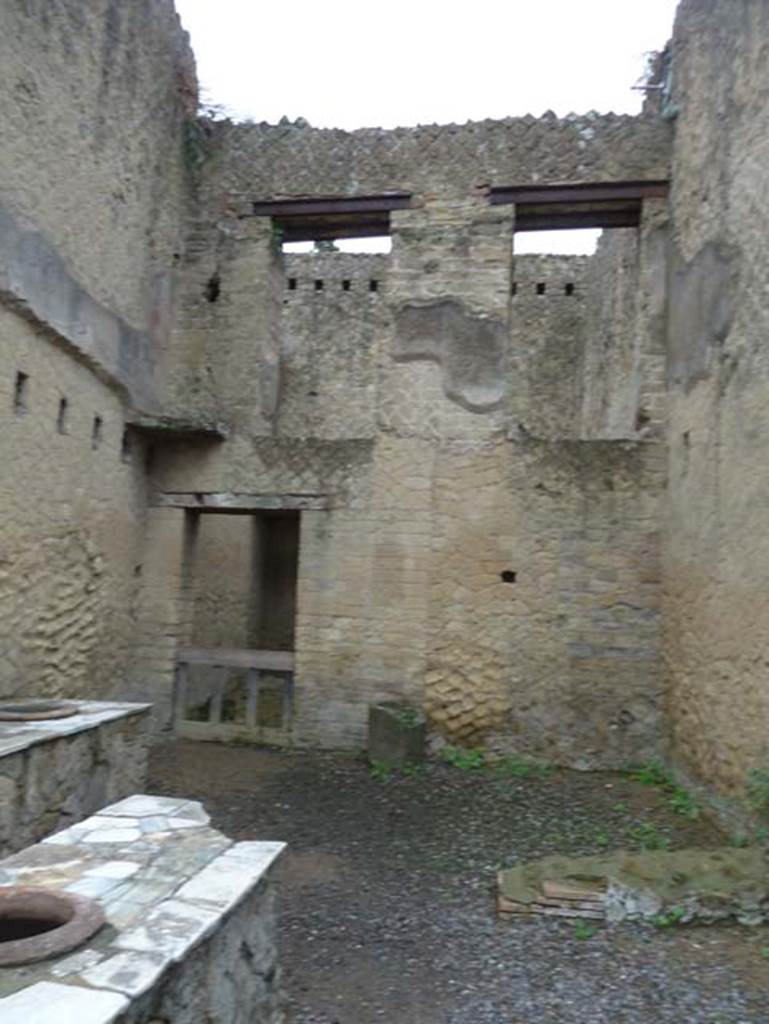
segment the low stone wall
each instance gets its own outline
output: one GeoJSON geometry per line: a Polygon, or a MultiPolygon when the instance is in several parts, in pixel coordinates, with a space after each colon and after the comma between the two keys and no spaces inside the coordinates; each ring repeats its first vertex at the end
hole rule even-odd
{"type": "Polygon", "coordinates": [[[51,832],[79,821],[107,804],[142,789],[146,774],[151,704],[80,702],[80,712],[71,717],[48,721],[0,723],[0,853],[9,854],[39,840],[51,832]]]}
{"type": "Polygon", "coordinates": [[[278,842],[234,842],[208,826],[208,818],[198,802],[136,795],[104,809],[97,815],[0,863],[0,884],[49,886],[95,898],[103,907],[108,923],[81,949],[61,957],[25,967],[0,969],[0,1019],[6,1024],[50,1024],[78,1020],[94,1024],[146,1024],[153,1020],[182,1024],[280,1024],[283,1018],[278,991],[271,867],[285,846],[278,842]]]}

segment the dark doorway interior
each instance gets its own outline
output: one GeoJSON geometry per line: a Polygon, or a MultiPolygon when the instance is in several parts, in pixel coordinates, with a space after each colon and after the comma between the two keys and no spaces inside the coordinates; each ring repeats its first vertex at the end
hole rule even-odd
{"type": "Polygon", "coordinates": [[[299,546],[299,513],[295,511],[258,512],[253,518],[253,564],[252,568],[253,596],[250,646],[264,650],[293,651],[296,613],[296,592],[299,546]]]}

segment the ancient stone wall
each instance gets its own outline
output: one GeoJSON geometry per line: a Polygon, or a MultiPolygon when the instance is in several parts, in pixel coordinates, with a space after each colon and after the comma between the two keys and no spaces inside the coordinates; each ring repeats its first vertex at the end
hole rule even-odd
{"type": "Polygon", "coordinates": [[[194,605],[191,636],[199,647],[257,647],[253,629],[257,593],[254,587],[255,560],[260,555],[256,545],[258,538],[251,516],[207,515],[200,518],[191,583],[194,605]]]}
{"type": "Polygon", "coordinates": [[[285,287],[282,311],[280,397],[276,426],[279,436],[336,439],[373,437],[376,432],[377,383],[377,346],[386,309],[385,287],[389,261],[385,255],[326,253],[322,254],[288,254],[285,258],[285,287]]]}
{"type": "Polygon", "coordinates": [[[116,0],[64,0],[54,5],[41,0],[13,0],[0,10],[0,87],[5,98],[0,115],[3,144],[0,154],[0,296],[59,336],[59,341],[89,360],[140,404],[153,402],[172,308],[174,264],[179,259],[186,207],[187,175],[184,150],[184,119],[195,117],[196,87],[193,57],[170,0],[141,0],[127,5],[116,0]]]}
{"type": "Polygon", "coordinates": [[[571,442],[449,441],[435,447],[420,439],[388,439],[377,445],[371,498],[366,510],[304,513],[299,587],[297,740],[320,745],[361,746],[365,741],[367,703],[381,698],[406,698],[427,709],[432,727],[451,740],[472,744],[483,742],[587,767],[616,766],[653,755],[660,736],[658,508],[662,467],[657,446],[571,442]]]}
{"type": "Polygon", "coordinates": [[[668,177],[670,129],[660,118],[591,113],[558,118],[550,112],[540,117],[529,116],[451,125],[433,125],[389,130],[365,128],[349,132],[338,129],[316,129],[300,121],[295,123],[240,125],[223,122],[212,125],[204,185],[209,201],[219,210],[224,196],[234,199],[292,195],[364,194],[399,190],[462,196],[481,186],[548,181],[594,181],[668,177]]]}
{"type": "Polygon", "coordinates": [[[4,654],[0,675],[0,693],[103,697],[122,693],[132,666],[144,557],[145,445],[124,427],[131,407],[149,408],[160,401],[166,339],[173,310],[173,269],[183,236],[188,182],[183,150],[184,118],[194,114],[196,89],[192,56],[170,0],[25,2],[12,0],[0,9],[0,132],[0,344],[4,368],[0,386],[0,489],[4,533],[0,545],[0,638],[4,654]]]}
{"type": "Polygon", "coordinates": [[[513,208],[489,206],[485,186],[536,180],[654,178],[667,175],[670,129],[660,118],[603,116],[523,118],[456,127],[328,132],[301,126],[207,126],[188,122],[196,90],[190,54],[169,2],[95,0],[90,12],[67,0],[55,8],[11,3],[0,16],[3,38],[23,38],[36,58],[15,50],[3,64],[10,97],[0,216],[7,262],[0,268],[11,368],[5,381],[7,530],[0,590],[7,639],[6,692],[122,694],[155,700],[157,722],[168,722],[174,657],[178,644],[257,644],[257,619],[277,646],[291,642],[261,620],[253,586],[259,554],[250,520],[214,520],[155,505],[157,491],[323,495],[327,508],[302,513],[297,592],[297,741],[360,747],[370,700],[400,696],[426,707],[433,727],[449,739],[525,749],[567,763],[608,764],[653,750],[658,709],[655,594],[653,521],[660,477],[654,448],[579,443],[587,272],[585,260],[529,259],[512,266],[513,208]],[[249,196],[274,194],[376,192],[397,189],[416,192],[414,208],[393,214],[393,256],[283,256],[269,220],[247,217],[249,196]],[[145,442],[124,428],[128,406],[223,422],[227,436],[221,443],[145,442]],[[591,703],[588,692],[608,658],[615,683],[613,698],[591,703]]]}
{"type": "Polygon", "coordinates": [[[432,716],[456,736],[471,742],[488,730],[486,738],[500,749],[522,751],[580,767],[617,766],[653,752],[659,739],[661,692],[658,658],[658,585],[656,509],[659,492],[659,464],[655,450],[603,443],[515,442],[484,446],[451,446],[438,455],[433,486],[434,504],[426,701],[432,716]]]}
{"type": "Polygon", "coordinates": [[[665,326],[667,283],[668,212],[666,200],[648,199],[644,201],[641,226],[637,229],[608,230],[602,233],[596,253],[590,261],[585,284],[585,318],[581,436],[588,438],[663,438],[666,429],[665,326]]]}
{"type": "Polygon", "coordinates": [[[767,767],[767,715],[769,707],[766,666],[769,661],[769,551],[766,526],[769,487],[764,469],[769,423],[769,360],[766,343],[769,320],[766,269],[769,258],[769,172],[767,161],[769,130],[769,69],[765,60],[769,37],[769,8],[759,0],[683,0],[678,13],[673,44],[673,102],[676,112],[672,194],[673,238],[667,345],[670,404],[670,476],[665,551],[665,651],[674,742],[680,766],[726,793],[741,794],[748,771],[767,767]]]}
{"type": "Polygon", "coordinates": [[[578,438],[580,434],[583,381],[583,355],[586,343],[585,321],[592,298],[586,291],[593,260],[584,256],[522,255],[514,257],[511,311],[511,333],[510,364],[511,396],[510,403],[511,429],[521,434],[546,439],[578,438]]]}
{"type": "Polygon", "coordinates": [[[104,386],[91,370],[65,353],[48,336],[0,305],[0,333],[5,366],[0,385],[0,500],[3,510],[3,530],[0,545],[0,641],[4,655],[0,664],[0,696],[108,697],[118,695],[131,659],[143,558],[142,520],[145,496],[143,447],[137,439],[124,440],[124,407],[114,391],[104,386]]]}
{"type": "MultiPolygon", "coordinates": [[[[184,253],[185,286],[179,329],[174,332],[169,349],[170,397],[173,408],[207,410],[215,404],[217,368],[223,359],[220,345],[212,349],[209,342],[213,321],[221,321],[216,304],[230,302],[233,273],[240,274],[230,260],[246,228],[238,218],[249,216],[253,199],[275,196],[362,194],[406,190],[417,197],[440,195],[462,199],[487,191],[487,186],[548,181],[601,181],[668,178],[671,128],[654,113],[642,117],[591,113],[558,118],[551,114],[454,125],[435,125],[389,130],[366,128],[350,132],[334,129],[314,129],[304,122],[254,125],[201,121],[199,134],[198,207],[184,253]]],[[[260,387],[275,388],[275,344],[262,349],[264,376],[260,387]]],[[[267,279],[252,266],[249,271],[251,282],[267,279]]]]}
{"type": "Polygon", "coordinates": [[[639,232],[633,228],[602,232],[596,252],[590,263],[586,288],[588,295],[587,307],[586,344],[584,359],[584,395],[581,428],[587,436],[628,436],[635,431],[634,413],[637,409],[640,384],[636,354],[636,320],[638,299],[639,249],[639,232]]]}
{"type": "MultiPolygon", "coordinates": [[[[296,631],[295,743],[356,749],[365,745],[368,703],[387,698],[407,699],[427,710],[432,730],[451,741],[522,751],[584,767],[616,766],[653,756],[660,738],[658,503],[664,470],[657,445],[579,441],[587,258],[512,256],[513,210],[472,197],[438,201],[395,214],[392,256],[334,254],[279,255],[266,225],[233,227],[218,254],[221,293],[213,304],[202,293],[212,265],[201,266],[189,310],[198,352],[220,353],[199,366],[200,394],[226,418],[228,386],[223,367],[230,360],[249,381],[265,334],[258,317],[278,316],[279,365],[272,417],[265,417],[260,388],[253,384],[229,440],[211,451],[163,448],[153,462],[154,489],[327,495],[330,508],[302,512],[296,631]]],[[[251,553],[244,531],[223,521],[210,529],[236,542],[223,559],[199,543],[195,563],[196,586],[225,596],[215,616],[186,638],[208,635],[226,604],[241,617],[251,553]]]]}

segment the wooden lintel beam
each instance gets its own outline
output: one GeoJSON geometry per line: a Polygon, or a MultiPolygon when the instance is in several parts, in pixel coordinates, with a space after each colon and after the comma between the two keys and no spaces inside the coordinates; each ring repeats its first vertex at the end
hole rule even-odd
{"type": "Polygon", "coordinates": [[[492,186],[489,190],[488,198],[491,205],[517,204],[556,205],[567,203],[615,202],[625,200],[634,200],[639,202],[646,198],[666,198],[669,188],[669,181],[660,179],[651,180],[586,183],[570,183],[532,184],[513,186],[492,186]]]}
{"type": "Polygon", "coordinates": [[[251,649],[182,647],[177,650],[176,659],[178,664],[189,665],[206,665],[218,667],[232,667],[246,669],[259,669],[267,671],[294,672],[295,659],[294,652],[251,649]]]}
{"type": "Polygon", "coordinates": [[[393,210],[405,209],[409,207],[411,200],[411,193],[384,193],[386,194],[359,196],[333,196],[301,197],[255,201],[252,204],[252,215],[257,216],[285,217],[314,216],[357,215],[376,213],[388,213],[393,210]]]}
{"type": "Polygon", "coordinates": [[[224,423],[204,420],[191,420],[175,417],[134,413],[127,418],[126,426],[139,433],[149,436],[156,441],[201,440],[223,441],[229,437],[229,429],[224,423]]]}
{"type": "Polygon", "coordinates": [[[331,504],[330,496],[321,494],[252,494],[217,492],[160,492],[155,495],[151,503],[154,507],[169,508],[203,512],[236,514],[268,510],[283,511],[320,510],[329,508],[331,504]]]}

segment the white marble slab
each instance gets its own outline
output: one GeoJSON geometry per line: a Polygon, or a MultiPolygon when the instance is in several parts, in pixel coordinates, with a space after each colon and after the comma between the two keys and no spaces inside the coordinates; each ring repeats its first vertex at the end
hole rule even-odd
{"type": "Polygon", "coordinates": [[[175,899],[168,899],[159,904],[149,912],[138,927],[122,933],[113,943],[116,948],[143,951],[160,950],[174,960],[178,960],[213,931],[221,916],[217,911],[204,908],[175,899]]]}
{"type": "Polygon", "coordinates": [[[169,959],[161,952],[147,952],[128,951],[118,953],[82,973],[81,978],[91,986],[115,990],[133,998],[138,998],[150,989],[169,965],[169,959]]]}
{"type": "Polygon", "coordinates": [[[75,1024],[111,1024],[129,1005],[128,998],[116,992],[72,986],[51,982],[40,982],[13,995],[0,1000],[0,1019],[3,1024],[64,1024],[68,1022],[75,1024]]]}
{"type": "Polygon", "coordinates": [[[66,718],[29,722],[0,722],[0,757],[21,751],[35,745],[94,728],[106,723],[130,716],[149,712],[153,705],[142,703],[82,701],[73,701],[80,709],[78,713],[66,718]]]}

